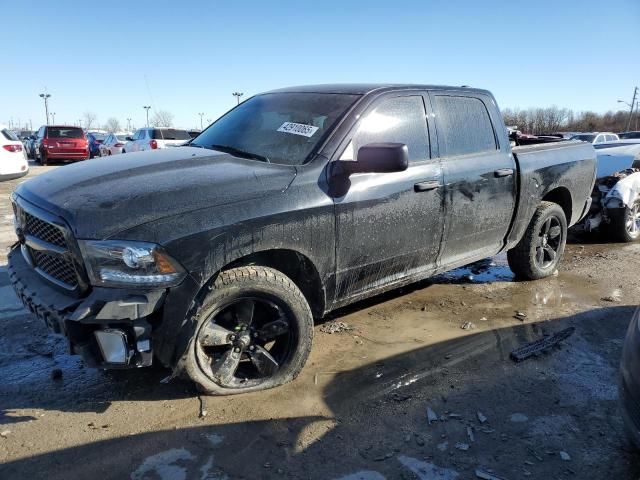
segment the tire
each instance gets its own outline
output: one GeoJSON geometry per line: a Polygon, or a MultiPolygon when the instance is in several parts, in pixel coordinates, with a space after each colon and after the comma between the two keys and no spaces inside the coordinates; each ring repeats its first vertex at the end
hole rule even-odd
{"type": "Polygon", "coordinates": [[[517,245],[507,252],[508,264],[518,279],[534,280],[553,275],[562,257],[566,243],[567,233],[567,224],[564,212],[558,204],[544,201],[540,204],[532,218],[523,237],[517,245]]]}
{"type": "Polygon", "coordinates": [[[607,230],[612,239],[627,243],[635,241],[640,237],[640,199],[637,199],[632,206],[613,210],[610,210],[609,214],[611,221],[607,230]]]}
{"type": "Polygon", "coordinates": [[[46,153],[41,153],[39,156],[39,163],[43,166],[48,166],[49,162],[46,153]]]}
{"type": "Polygon", "coordinates": [[[189,344],[185,354],[179,363],[178,369],[185,374],[204,392],[211,395],[228,395],[268,389],[290,382],[297,377],[306,362],[312,346],[313,330],[313,317],[307,301],[294,282],[282,273],[272,268],[257,266],[250,266],[231,269],[221,273],[190,315],[192,322],[189,344]]]}

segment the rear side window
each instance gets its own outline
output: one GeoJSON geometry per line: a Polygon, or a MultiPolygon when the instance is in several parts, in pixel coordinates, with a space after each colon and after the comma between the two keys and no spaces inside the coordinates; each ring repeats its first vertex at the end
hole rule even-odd
{"type": "Polygon", "coordinates": [[[84,136],[83,130],[79,128],[49,127],[47,133],[47,138],[83,138],[84,136]]]}
{"type": "Polygon", "coordinates": [[[429,141],[424,104],[422,96],[408,96],[391,98],[383,101],[375,110],[369,113],[361,120],[356,134],[342,156],[342,160],[353,160],[359,148],[370,143],[392,142],[407,144],[410,162],[416,162],[428,159],[430,156],[429,141]]]}
{"type": "Polygon", "coordinates": [[[156,140],[188,140],[192,138],[187,131],[183,130],[173,129],[154,129],[152,138],[156,140]]]}
{"type": "Polygon", "coordinates": [[[491,151],[496,150],[496,142],[492,125],[487,109],[483,102],[476,98],[468,97],[436,95],[435,100],[438,119],[438,133],[440,152],[440,156],[452,156],[491,151]]]}
{"type": "Polygon", "coordinates": [[[19,139],[13,131],[6,129],[2,129],[1,131],[3,136],[8,140],[13,141],[19,141],[19,139]]]}

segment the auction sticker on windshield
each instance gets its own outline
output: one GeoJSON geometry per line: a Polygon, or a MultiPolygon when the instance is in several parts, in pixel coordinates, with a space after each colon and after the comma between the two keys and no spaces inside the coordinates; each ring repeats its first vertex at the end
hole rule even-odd
{"type": "Polygon", "coordinates": [[[289,122],[284,122],[276,131],[309,137],[313,136],[319,128],[315,126],[304,124],[289,122]]]}

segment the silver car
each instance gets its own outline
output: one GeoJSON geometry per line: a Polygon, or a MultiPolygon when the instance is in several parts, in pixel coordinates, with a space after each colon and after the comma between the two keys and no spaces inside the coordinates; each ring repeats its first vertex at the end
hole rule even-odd
{"type": "Polygon", "coordinates": [[[624,419],[633,440],[637,447],[640,448],[640,307],[635,312],[629,327],[624,345],[621,366],[620,396],[622,407],[622,411],[624,419]]]}
{"type": "Polygon", "coordinates": [[[110,133],[105,139],[99,147],[99,152],[100,156],[108,156],[117,154],[121,154],[124,146],[127,140],[129,134],[125,133],[110,133]]]}

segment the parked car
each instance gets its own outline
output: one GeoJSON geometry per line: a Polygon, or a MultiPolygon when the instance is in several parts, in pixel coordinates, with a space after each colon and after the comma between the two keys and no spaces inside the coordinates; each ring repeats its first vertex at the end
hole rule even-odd
{"type": "Polygon", "coordinates": [[[571,137],[570,140],[577,140],[594,144],[598,144],[620,140],[617,134],[610,132],[596,132],[594,133],[585,133],[577,134],[571,137]]]}
{"type": "Polygon", "coordinates": [[[130,135],[127,133],[110,133],[106,138],[101,144],[99,150],[99,156],[108,156],[117,154],[121,154],[124,146],[127,140],[125,139],[130,135]]]}
{"type": "Polygon", "coordinates": [[[140,151],[160,149],[181,145],[186,141],[192,138],[186,130],[170,128],[160,128],[150,127],[138,129],[132,137],[127,138],[127,142],[123,148],[123,153],[127,153],[140,151]]]}
{"type": "Polygon", "coordinates": [[[86,133],[89,149],[89,159],[99,155],[100,146],[107,136],[107,133],[97,132],[92,131],[86,133]]]}
{"type": "Polygon", "coordinates": [[[596,145],[597,161],[596,180],[592,194],[592,201],[588,214],[577,227],[588,232],[596,230],[604,230],[614,241],[631,242],[640,238],[640,143],[627,143],[623,140],[618,142],[596,145]]]}
{"type": "Polygon", "coordinates": [[[89,158],[89,148],[86,136],[82,128],[74,126],[42,126],[38,131],[37,137],[35,143],[35,157],[38,162],[43,165],[47,165],[53,161],[58,160],[70,160],[72,161],[85,160],[89,158]]]}
{"type": "Polygon", "coordinates": [[[637,308],[628,329],[623,349],[621,364],[621,379],[619,389],[619,396],[622,408],[623,418],[631,438],[639,450],[640,448],[640,308],[637,308]]]}
{"type": "Polygon", "coordinates": [[[28,174],[29,170],[28,161],[22,143],[14,132],[4,125],[0,125],[0,180],[5,180],[19,178],[28,174]]]}
{"type": "Polygon", "coordinates": [[[23,147],[24,147],[27,158],[35,158],[35,146],[37,138],[37,132],[35,132],[27,137],[27,138],[23,140],[23,147]]]}
{"type": "Polygon", "coordinates": [[[634,140],[639,140],[640,138],[640,131],[629,131],[631,132],[626,132],[618,134],[620,140],[629,140],[633,139],[634,140]]]}
{"type": "Polygon", "coordinates": [[[188,130],[188,133],[191,138],[194,138],[198,136],[201,132],[201,130],[188,130]]]}
{"type": "Polygon", "coordinates": [[[116,156],[108,162],[88,162],[48,172],[18,186],[13,196],[19,242],[9,253],[7,273],[20,299],[51,328],[68,336],[71,351],[82,356],[87,364],[103,368],[145,367],[154,359],[189,377],[210,394],[232,394],[274,387],[294,379],[307,361],[313,336],[313,321],[336,308],[505,251],[510,266],[519,278],[538,279],[554,274],[564,251],[568,226],[577,223],[588,209],[597,163],[592,145],[572,142],[511,148],[501,114],[490,92],[471,88],[404,85],[327,85],[277,90],[248,99],[212,124],[188,146],[116,156]]]}

